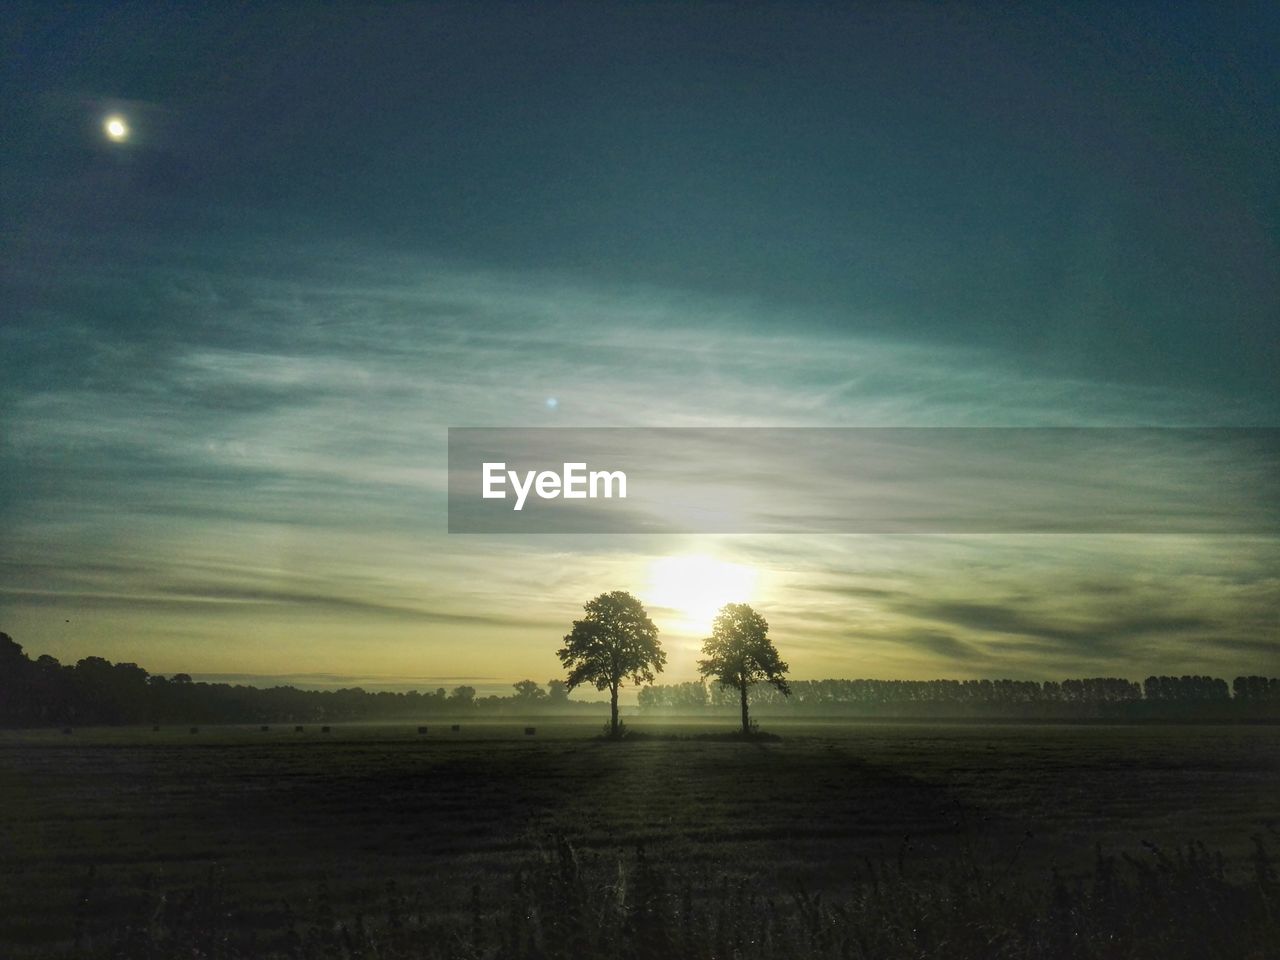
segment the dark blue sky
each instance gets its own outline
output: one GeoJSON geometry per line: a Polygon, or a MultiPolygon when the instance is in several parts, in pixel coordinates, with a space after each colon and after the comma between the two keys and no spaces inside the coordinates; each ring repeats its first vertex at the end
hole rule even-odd
{"type": "Polygon", "coordinates": [[[869,541],[482,543],[443,536],[443,458],[446,426],[1278,425],[1280,414],[1280,9],[1273,4],[496,5],[9,4],[2,15],[0,327],[0,626],[36,652],[107,654],[169,670],[494,676],[494,663],[533,677],[555,670],[554,641],[588,595],[622,587],[667,597],[661,570],[704,570],[711,601],[716,583],[750,582],[804,676],[866,672],[902,676],[1141,672],[1158,659],[1172,671],[1256,670],[1259,656],[1278,663],[1274,540],[869,545],[869,541]],[[103,135],[112,113],[131,126],[125,143],[103,135]]]}
{"type": "Polygon", "coordinates": [[[1271,400],[1280,338],[1279,16],[1273,6],[1071,5],[992,10],[954,5],[672,7],[464,5],[345,9],[300,5],[261,7],[36,6],[9,18],[5,196],[18,228],[61,223],[64,235],[146,231],[203,247],[246,234],[346,240],[483,267],[555,271],[594,282],[647,284],[762,299],[835,329],[1006,350],[1030,366],[1133,382],[1223,387],[1271,400]],[[138,138],[128,156],[105,157],[95,126],[100,107],[133,107],[138,138]]]}

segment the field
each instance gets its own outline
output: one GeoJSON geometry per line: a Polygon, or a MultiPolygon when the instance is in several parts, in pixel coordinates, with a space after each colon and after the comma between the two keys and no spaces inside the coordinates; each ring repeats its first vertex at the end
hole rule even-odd
{"type": "Polygon", "coordinates": [[[1252,834],[1266,834],[1280,807],[1280,739],[1270,726],[774,723],[777,738],[745,742],[708,723],[633,722],[636,735],[618,743],[601,740],[597,723],[546,722],[527,737],[520,722],[432,726],[425,736],[411,726],[335,726],[330,734],[291,726],[149,730],[11,731],[0,733],[0,901],[7,907],[0,928],[3,955],[41,954],[110,925],[152,891],[215,884],[236,904],[238,922],[270,929],[287,911],[308,919],[321,909],[343,918],[382,911],[390,880],[427,915],[456,916],[502,903],[514,866],[561,835],[587,860],[607,866],[642,855],[707,888],[725,878],[745,878],[766,896],[818,890],[830,900],[851,893],[867,864],[892,864],[925,874],[957,860],[1027,875],[1089,870],[1098,844],[1111,853],[1142,854],[1144,841],[1171,850],[1192,840],[1225,853],[1228,876],[1247,875],[1252,834]]]}

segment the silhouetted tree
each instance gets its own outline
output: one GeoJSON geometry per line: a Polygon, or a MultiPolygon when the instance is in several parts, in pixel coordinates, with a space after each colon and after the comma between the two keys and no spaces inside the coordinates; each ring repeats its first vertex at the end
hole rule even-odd
{"type": "Polygon", "coordinates": [[[711,636],[704,640],[703,649],[706,658],[699,661],[699,671],[705,677],[713,677],[721,684],[739,691],[743,734],[750,733],[748,711],[748,687],[763,680],[771,684],[784,696],[790,696],[790,688],[783,676],[789,669],[768,637],[768,623],[747,604],[730,603],[724,606],[715,619],[711,636]]]}
{"type": "Polygon", "coordinates": [[[1233,684],[1235,698],[1241,701],[1260,702],[1280,700],[1280,679],[1259,676],[1235,677],[1233,684]]]}
{"type": "Polygon", "coordinates": [[[6,633],[0,632],[0,666],[8,672],[23,669],[28,660],[22,646],[15,641],[6,633]]]}
{"type": "Polygon", "coordinates": [[[1207,676],[1183,676],[1179,677],[1159,676],[1148,677],[1144,682],[1144,693],[1147,700],[1156,700],[1182,702],[1218,700],[1229,700],[1230,692],[1224,680],[1207,676]]]}
{"type": "Polygon", "coordinates": [[[537,704],[545,700],[547,695],[536,682],[529,679],[524,679],[512,685],[516,691],[515,698],[518,706],[529,706],[537,704]]]}
{"type": "Polygon", "coordinates": [[[32,666],[22,647],[6,633],[0,633],[0,723],[19,723],[28,719],[35,711],[35,705],[30,702],[29,680],[32,673],[32,666]]]}
{"type": "Polygon", "coordinates": [[[649,686],[639,691],[639,704],[642,709],[655,709],[671,711],[700,711],[708,705],[708,692],[704,682],[699,680],[670,685],[661,685],[649,686]]]}
{"type": "Polygon", "coordinates": [[[450,705],[470,708],[474,703],[476,695],[476,689],[468,685],[461,685],[453,689],[448,698],[450,705]]]}
{"type": "MultiPolygon", "coordinates": [[[[68,666],[46,653],[32,660],[10,636],[0,633],[0,726],[166,723],[322,722],[332,720],[414,720],[433,715],[492,714],[551,707],[563,712],[593,710],[593,703],[568,699],[568,684],[562,680],[549,680],[545,695],[531,679],[519,682],[511,696],[477,697],[474,687],[458,686],[451,695],[440,687],[434,693],[346,690],[304,690],[193,682],[189,675],[153,676],[138,665],[90,657],[68,666]]],[[[1143,686],[1121,678],[1085,678],[1043,682],[1004,679],[928,680],[830,679],[789,681],[787,694],[768,686],[750,693],[757,708],[814,715],[843,713],[924,716],[1149,716],[1151,707],[1160,716],[1280,716],[1280,678],[1241,675],[1230,688],[1223,679],[1205,676],[1151,676],[1143,686]]],[[[663,686],[648,684],[638,694],[642,710],[689,712],[741,708],[742,696],[737,686],[697,681],[663,686]]]]}
{"type": "Polygon", "coordinates": [[[584,683],[591,683],[599,690],[609,689],[611,701],[610,736],[618,736],[618,689],[627,678],[636,684],[653,682],[656,671],[661,673],[667,657],[659,642],[657,628],[638,599],[625,591],[612,591],[598,596],[585,604],[585,618],[575,621],[558,654],[560,661],[569,670],[566,685],[568,691],[584,683]]]}

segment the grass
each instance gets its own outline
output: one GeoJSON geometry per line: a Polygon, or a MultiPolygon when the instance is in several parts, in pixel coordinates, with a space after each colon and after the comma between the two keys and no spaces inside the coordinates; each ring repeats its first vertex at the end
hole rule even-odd
{"type": "Polygon", "coordinates": [[[703,893],[729,886],[798,911],[797,890],[821,891],[824,905],[860,903],[871,871],[883,879],[904,864],[917,897],[943,896],[929,885],[959,868],[995,871],[1012,862],[1011,876],[1027,881],[1027,896],[1049,897],[1054,866],[1063,877],[1090,875],[1104,856],[1144,853],[1143,840],[1176,852],[1194,840],[1223,851],[1222,884],[1248,884],[1253,875],[1251,834],[1264,834],[1280,787],[1280,747],[1265,727],[1138,727],[897,724],[769,724],[778,739],[734,737],[731,726],[637,723],[622,743],[603,741],[597,723],[537,720],[538,736],[525,738],[520,720],[417,735],[416,726],[335,726],[331,734],[251,727],[169,731],[105,730],[0,734],[0,848],[0,896],[9,908],[0,928],[5,955],[37,954],[73,944],[76,930],[104,930],[154,906],[161,892],[189,891],[194,902],[235,902],[235,930],[269,938],[291,913],[306,930],[325,901],[335,918],[386,916],[388,883],[413,894],[423,925],[466,923],[478,890],[487,929],[516,872],[547,837],[566,837],[585,876],[626,875],[637,845],[670,893],[687,882],[703,893]],[[81,897],[92,866],[93,893],[81,897]]]}
{"type": "Polygon", "coordinates": [[[1265,843],[1258,837],[1254,876],[1247,882],[1228,881],[1222,859],[1194,842],[1169,854],[1152,846],[1144,858],[1097,856],[1091,874],[1069,882],[1057,873],[1032,881],[1011,862],[992,867],[964,857],[916,874],[905,862],[861,868],[855,894],[834,904],[801,889],[785,897],[765,894],[748,881],[709,881],[652,861],[640,846],[632,857],[592,862],[561,837],[515,865],[510,883],[486,904],[477,885],[463,911],[429,910],[424,900],[388,883],[383,907],[373,915],[337,916],[325,883],[317,891],[311,917],[301,917],[286,905],[270,930],[253,929],[241,921],[242,909],[227,897],[217,878],[179,895],[143,895],[112,923],[95,931],[79,922],[73,952],[85,960],[144,960],[148,958],[446,958],[530,960],[644,960],[738,958],[934,958],[986,960],[995,957],[1161,960],[1266,958],[1280,943],[1279,883],[1265,843]]]}

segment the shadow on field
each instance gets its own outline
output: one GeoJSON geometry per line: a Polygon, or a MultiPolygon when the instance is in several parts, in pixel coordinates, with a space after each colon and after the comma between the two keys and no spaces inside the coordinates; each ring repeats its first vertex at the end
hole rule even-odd
{"type": "Polygon", "coordinates": [[[265,925],[276,923],[283,904],[312,909],[320,885],[352,916],[383,901],[388,881],[411,884],[436,912],[464,911],[469,890],[500,888],[541,837],[563,836],[581,856],[615,862],[619,853],[643,847],[648,865],[674,874],[748,882],[764,897],[810,888],[832,898],[851,895],[871,865],[912,863],[922,871],[960,857],[997,865],[1011,861],[1024,833],[1016,823],[990,818],[986,806],[964,802],[944,777],[927,780],[866,757],[867,743],[806,736],[672,735],[651,732],[609,741],[598,739],[334,740],[312,745],[239,741],[201,746],[73,746],[16,752],[7,812],[12,814],[3,891],[12,919],[1,932],[38,941],[66,927],[88,867],[98,870],[92,909],[107,920],[157,886],[198,881],[211,872],[265,925]]]}
{"type": "Polygon", "coordinates": [[[645,731],[628,731],[620,738],[601,737],[606,741],[613,739],[629,741],[663,740],[668,741],[699,741],[753,743],[759,744],[780,742],[783,738],[777,734],[761,731],[753,731],[747,734],[737,730],[728,732],[701,733],[685,734],[664,732],[660,733],[645,731]]]}

